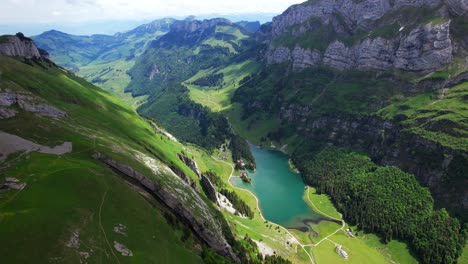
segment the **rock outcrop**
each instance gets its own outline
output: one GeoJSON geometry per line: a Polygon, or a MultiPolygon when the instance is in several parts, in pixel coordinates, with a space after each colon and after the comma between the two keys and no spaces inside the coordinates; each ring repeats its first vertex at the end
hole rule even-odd
{"type": "Polygon", "coordinates": [[[238,258],[233,252],[231,247],[227,242],[223,234],[221,224],[211,213],[207,205],[199,195],[186,183],[176,175],[165,165],[149,157],[145,157],[143,162],[153,169],[153,180],[149,178],[127,165],[123,164],[111,159],[100,153],[93,154],[93,157],[102,162],[114,170],[126,176],[135,181],[143,187],[166,206],[193,230],[196,235],[210,247],[218,253],[229,258],[235,262],[239,262],[238,258]]]}
{"type": "Polygon", "coordinates": [[[41,153],[61,156],[71,152],[73,148],[72,142],[64,142],[63,144],[52,147],[41,145],[31,141],[18,136],[0,131],[0,162],[7,158],[11,154],[20,152],[27,153],[36,151],[41,153]]]}
{"type": "Polygon", "coordinates": [[[466,15],[468,12],[468,0],[447,0],[443,1],[445,2],[449,9],[450,13],[454,15],[455,16],[459,16],[466,15]]]}
{"type": "Polygon", "coordinates": [[[307,49],[297,46],[292,50],[286,47],[281,47],[274,49],[270,50],[268,55],[266,59],[269,64],[279,64],[287,62],[292,62],[293,68],[295,69],[299,69],[316,66],[320,64],[322,60],[322,57],[319,51],[315,50],[307,49]]]}
{"type": "Polygon", "coordinates": [[[181,154],[178,154],[178,158],[186,164],[191,170],[195,172],[198,177],[201,177],[201,172],[196,162],[193,160],[181,154]]]}
{"type": "Polygon", "coordinates": [[[415,72],[422,71],[426,72],[435,70],[441,66],[451,62],[453,48],[449,33],[450,21],[439,25],[429,24],[415,28],[406,36],[402,36],[401,39],[388,40],[381,38],[371,39],[367,39],[357,45],[348,48],[344,43],[337,41],[333,42],[326,50],[324,56],[324,64],[340,70],[353,68],[364,69],[388,70],[392,68],[415,72]]]}
{"type": "Polygon", "coordinates": [[[217,203],[217,193],[216,189],[212,183],[211,182],[209,178],[204,175],[202,175],[201,182],[202,186],[206,193],[208,197],[211,200],[215,203],[217,203]]]}
{"type": "MultiPolygon", "coordinates": [[[[360,1],[352,0],[318,0],[316,1],[308,1],[302,4],[294,5],[289,8],[282,14],[273,18],[271,32],[273,37],[279,36],[290,29],[293,26],[299,26],[312,18],[318,19],[322,24],[327,25],[329,24],[333,26],[336,32],[341,33],[344,29],[354,31],[361,29],[367,29],[371,27],[374,22],[381,18],[386,14],[404,7],[417,7],[415,8],[427,7],[434,8],[442,4],[443,0],[364,0],[360,1]]],[[[456,9],[457,4],[451,5],[456,9]]],[[[298,31],[304,31],[308,28],[306,28],[298,31]]],[[[450,2],[455,0],[447,0],[450,2]]]]}
{"type": "Polygon", "coordinates": [[[282,14],[274,18],[268,30],[257,33],[257,40],[266,44],[265,60],[269,64],[276,64],[289,63],[295,71],[324,64],[339,70],[355,69],[372,70],[384,70],[395,69],[414,72],[430,72],[451,62],[455,48],[450,33],[451,18],[447,12],[440,11],[444,7],[456,15],[466,14],[463,10],[468,9],[467,1],[437,0],[365,0],[361,1],[347,0],[321,0],[311,1],[291,7],[282,14]],[[428,22],[418,25],[401,26],[400,30],[393,29],[399,22],[397,18],[389,19],[388,25],[379,20],[391,12],[398,12],[399,8],[432,8],[435,15],[441,17],[440,21],[428,22]],[[307,35],[325,31],[323,39],[319,36],[314,42],[321,42],[326,47],[322,50],[310,47],[310,43],[304,43],[299,40],[307,37],[307,35]],[[385,37],[371,35],[376,29],[376,22],[382,27],[378,30],[387,32],[385,37]],[[289,38],[288,44],[278,41],[285,38],[289,38]],[[292,47],[295,38],[299,41],[292,47]],[[367,36],[362,34],[367,31],[367,36]],[[388,32],[393,32],[391,37],[388,32]]]}
{"type": "MultiPolygon", "coordinates": [[[[23,33],[19,33],[14,36],[2,36],[0,39],[0,55],[5,56],[17,56],[24,57],[29,59],[34,58],[42,58],[41,52],[39,50],[31,39],[24,37],[23,33]]],[[[44,53],[43,51],[44,56],[48,56],[44,53]]]]}
{"type": "Polygon", "coordinates": [[[0,119],[10,118],[16,115],[19,112],[13,107],[17,107],[23,110],[43,116],[58,119],[66,117],[67,115],[65,112],[47,104],[44,100],[30,93],[13,91],[8,89],[2,90],[0,87],[0,119]]]}

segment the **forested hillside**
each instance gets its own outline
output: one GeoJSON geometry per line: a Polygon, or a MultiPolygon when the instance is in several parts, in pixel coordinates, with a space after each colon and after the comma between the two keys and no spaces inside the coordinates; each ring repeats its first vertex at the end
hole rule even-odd
{"type": "Polygon", "coordinates": [[[381,167],[372,162],[366,155],[360,154],[337,148],[326,148],[316,155],[306,154],[302,151],[298,151],[294,157],[307,182],[316,187],[319,191],[330,195],[338,209],[348,221],[367,231],[380,234],[385,241],[397,238],[408,240],[412,248],[418,255],[423,263],[455,263],[462,251],[467,237],[467,226],[463,229],[458,219],[449,216],[445,209],[434,210],[432,197],[427,188],[422,187],[413,175],[406,173],[395,167],[381,167]]]}

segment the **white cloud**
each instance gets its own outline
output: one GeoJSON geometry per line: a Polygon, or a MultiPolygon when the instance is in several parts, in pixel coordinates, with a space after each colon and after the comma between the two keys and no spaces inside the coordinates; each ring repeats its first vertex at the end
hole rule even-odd
{"type": "Polygon", "coordinates": [[[20,22],[24,23],[79,22],[97,20],[139,19],[170,16],[178,16],[195,15],[215,13],[226,14],[249,13],[281,13],[289,6],[303,1],[300,0],[201,0],[197,1],[179,0],[0,0],[0,19],[1,23],[15,23],[20,22]]]}

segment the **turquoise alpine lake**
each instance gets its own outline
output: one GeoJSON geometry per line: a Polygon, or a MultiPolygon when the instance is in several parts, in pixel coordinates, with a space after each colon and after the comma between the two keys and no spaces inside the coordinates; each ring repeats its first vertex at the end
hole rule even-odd
{"type": "Polygon", "coordinates": [[[250,148],[256,160],[257,169],[253,172],[249,171],[249,175],[252,180],[252,184],[245,183],[238,177],[231,178],[231,183],[237,187],[249,190],[254,193],[259,201],[260,208],[265,219],[288,228],[298,229],[304,232],[310,231],[310,227],[308,223],[317,223],[323,220],[330,220],[323,216],[314,212],[306,203],[303,199],[305,185],[300,174],[294,172],[290,169],[287,156],[279,151],[270,151],[251,145],[250,148]]]}

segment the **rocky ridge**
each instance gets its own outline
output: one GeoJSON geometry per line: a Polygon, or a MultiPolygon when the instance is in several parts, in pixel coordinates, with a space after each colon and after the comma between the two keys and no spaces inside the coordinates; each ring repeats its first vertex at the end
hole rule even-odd
{"type": "Polygon", "coordinates": [[[48,54],[42,50],[42,55],[40,50],[39,50],[31,39],[27,38],[21,33],[18,33],[14,36],[3,36],[0,40],[0,56],[17,56],[24,57],[28,59],[37,58],[48,58],[48,54]]]}
{"type": "Polygon", "coordinates": [[[0,89],[0,119],[5,119],[13,117],[18,113],[18,108],[28,112],[34,113],[43,116],[51,118],[58,119],[66,117],[67,115],[65,112],[47,104],[43,99],[26,92],[20,92],[14,91],[7,89],[0,89]]]}
{"type": "Polygon", "coordinates": [[[196,162],[188,157],[181,154],[178,154],[178,158],[182,161],[194,172],[195,172],[198,177],[201,177],[201,172],[196,162]]]}
{"type": "Polygon", "coordinates": [[[161,201],[174,213],[190,226],[190,228],[209,246],[220,254],[229,258],[236,262],[240,262],[238,258],[233,252],[231,247],[227,242],[223,234],[221,224],[211,214],[207,205],[195,191],[184,181],[171,170],[164,165],[157,161],[148,157],[141,157],[147,165],[152,168],[157,180],[152,180],[139,172],[128,166],[111,159],[100,153],[95,153],[93,157],[120,173],[134,180],[152,194],[156,198],[161,201]],[[168,177],[163,179],[160,177],[168,177]]]}
{"type": "Polygon", "coordinates": [[[208,177],[204,175],[202,175],[201,178],[201,183],[203,188],[206,192],[208,197],[211,200],[215,203],[219,202],[218,201],[217,196],[217,192],[215,186],[213,185],[208,177]]]}
{"type": "MultiPolygon", "coordinates": [[[[282,14],[274,18],[270,26],[257,34],[257,39],[267,45],[264,57],[268,64],[290,63],[295,70],[322,65],[326,65],[340,70],[352,69],[356,68],[366,70],[388,70],[394,68],[406,71],[421,72],[432,71],[451,62],[455,47],[450,34],[451,17],[465,15],[468,10],[468,1],[436,0],[366,0],[362,1],[344,0],[320,1],[311,1],[291,7],[282,14]],[[392,37],[371,36],[375,26],[384,16],[388,16],[393,12],[398,12],[403,8],[430,8],[440,17],[443,22],[438,20],[417,25],[407,26],[401,23],[392,37]],[[324,49],[311,48],[306,45],[297,42],[294,46],[281,44],[277,41],[289,33],[291,38],[300,38],[322,28],[326,28],[336,35],[324,49]],[[362,36],[362,40],[351,45],[341,38],[350,38],[363,32],[368,32],[367,36],[362,36]]],[[[394,19],[392,26],[400,23],[398,19],[394,19]]]]}

